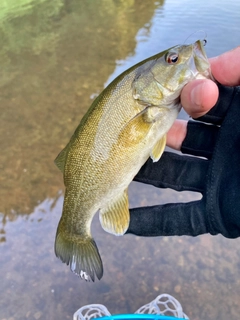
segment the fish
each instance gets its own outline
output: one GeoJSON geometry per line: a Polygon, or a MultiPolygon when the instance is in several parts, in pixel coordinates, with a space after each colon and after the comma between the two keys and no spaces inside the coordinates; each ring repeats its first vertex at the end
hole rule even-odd
{"type": "Polygon", "coordinates": [[[55,254],[64,263],[70,265],[70,269],[81,278],[94,281],[96,277],[100,280],[103,275],[103,263],[97,246],[91,234],[91,223],[94,216],[98,211],[102,228],[107,232],[119,236],[125,233],[129,225],[129,205],[127,189],[134,177],[149,157],[155,162],[159,160],[164,150],[166,143],[166,134],[177,117],[181,108],[180,93],[184,86],[193,79],[211,78],[210,65],[204,49],[205,40],[198,40],[194,43],[179,45],[173,47],[146,59],[128,69],[111,82],[94,101],[76,129],[67,145],[59,154],[55,160],[55,164],[62,171],[65,187],[65,193],[62,214],[57,229],[55,241],[55,254]]]}

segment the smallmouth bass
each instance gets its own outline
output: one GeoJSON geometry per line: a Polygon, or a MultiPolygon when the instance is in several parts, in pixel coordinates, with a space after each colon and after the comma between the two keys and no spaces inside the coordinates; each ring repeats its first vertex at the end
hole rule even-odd
{"type": "Polygon", "coordinates": [[[164,150],[166,143],[166,134],[172,125],[180,110],[180,94],[183,87],[191,80],[201,78],[211,78],[210,66],[203,47],[206,42],[198,40],[194,44],[177,46],[171,48],[139,63],[127,70],[110,83],[94,101],[75,131],[69,142],[56,158],[55,163],[62,172],[64,177],[64,183],[66,188],[62,215],[57,230],[55,242],[55,255],[65,263],[70,266],[71,270],[82,278],[94,280],[96,275],[100,280],[104,272],[102,262],[96,243],[90,234],[91,222],[95,213],[99,211],[101,225],[106,231],[115,235],[123,235],[127,230],[129,223],[129,210],[127,190],[128,186],[141,167],[150,156],[153,161],[158,161],[164,150]]]}

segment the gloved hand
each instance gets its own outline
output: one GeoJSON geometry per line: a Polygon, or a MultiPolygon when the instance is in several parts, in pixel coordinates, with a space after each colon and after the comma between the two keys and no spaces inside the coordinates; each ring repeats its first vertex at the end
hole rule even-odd
{"type": "Polygon", "coordinates": [[[126,233],[131,233],[141,236],[155,236],[186,235],[195,236],[206,233],[214,235],[219,234],[229,238],[235,238],[240,236],[240,87],[226,87],[219,85],[219,98],[217,104],[205,115],[197,119],[199,121],[188,121],[187,134],[180,151],[196,157],[174,154],[176,153],[165,152],[159,161],[154,164],[150,158],[141,169],[134,180],[161,188],[171,188],[178,191],[195,191],[202,193],[202,199],[187,203],[167,204],[149,207],[135,208],[130,210],[130,224],[126,233]]]}

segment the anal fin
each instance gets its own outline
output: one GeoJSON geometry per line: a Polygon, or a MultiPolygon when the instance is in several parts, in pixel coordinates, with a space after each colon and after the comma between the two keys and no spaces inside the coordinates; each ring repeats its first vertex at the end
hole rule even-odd
{"type": "Polygon", "coordinates": [[[100,209],[100,221],[103,229],[106,231],[115,235],[123,235],[126,231],[129,225],[129,218],[130,220],[129,211],[129,207],[127,191],[126,189],[122,195],[116,198],[105,208],[100,209]]]}

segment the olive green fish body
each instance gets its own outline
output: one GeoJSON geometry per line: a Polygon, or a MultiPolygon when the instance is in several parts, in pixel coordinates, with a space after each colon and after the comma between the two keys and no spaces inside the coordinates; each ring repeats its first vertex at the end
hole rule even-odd
{"type": "Polygon", "coordinates": [[[56,236],[55,247],[56,254],[63,262],[70,264],[71,270],[83,277],[88,276],[93,280],[95,275],[100,279],[103,273],[102,261],[90,231],[91,222],[96,212],[100,209],[100,220],[103,228],[107,231],[116,235],[123,235],[129,226],[129,215],[127,189],[133,178],[150,155],[154,162],[159,159],[164,149],[166,142],[166,134],[176,118],[180,109],[179,98],[181,90],[188,81],[198,77],[210,77],[209,66],[200,41],[192,45],[186,46],[177,46],[144,61],[126,71],[117,78],[99,95],[83,118],[68,144],[54,161],[64,174],[64,182],[66,188],[62,216],[60,220],[56,236]]]}

